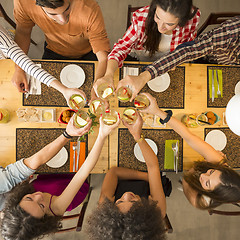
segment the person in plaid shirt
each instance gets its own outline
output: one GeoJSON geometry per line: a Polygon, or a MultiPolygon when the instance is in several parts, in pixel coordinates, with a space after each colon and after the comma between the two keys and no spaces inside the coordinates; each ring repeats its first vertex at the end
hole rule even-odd
{"type": "Polygon", "coordinates": [[[176,49],[172,52],[156,61],[152,64],[146,67],[144,72],[143,72],[138,76],[126,76],[123,80],[119,81],[117,88],[118,89],[122,86],[128,85],[132,87],[133,92],[131,102],[148,81],[156,77],[165,73],[179,65],[187,61],[191,61],[203,57],[207,58],[208,62],[226,65],[240,65],[240,43],[239,39],[240,33],[240,15],[226,21],[216,28],[196,38],[194,41],[182,44],[176,49]]]}
{"type": "Polygon", "coordinates": [[[153,0],[150,6],[146,6],[133,13],[132,23],[122,38],[114,46],[113,50],[108,56],[108,64],[105,76],[97,81],[94,85],[95,91],[102,82],[107,81],[113,85],[113,76],[115,71],[118,67],[122,67],[124,59],[130,54],[130,56],[135,57],[141,61],[145,61],[152,62],[158,59],[163,55],[172,51],[179,45],[185,42],[192,41],[196,36],[196,29],[200,20],[200,10],[192,6],[192,0],[153,0]]]}

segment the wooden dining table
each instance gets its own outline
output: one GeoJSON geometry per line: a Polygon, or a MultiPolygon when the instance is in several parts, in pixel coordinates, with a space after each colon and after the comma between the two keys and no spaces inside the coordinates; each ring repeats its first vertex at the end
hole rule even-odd
{"type": "MultiPolygon", "coordinates": [[[[0,124],[0,151],[1,161],[0,165],[4,167],[11,163],[12,163],[20,159],[16,159],[16,129],[21,128],[65,128],[65,125],[57,122],[47,123],[20,122],[17,117],[16,112],[17,109],[22,107],[22,94],[18,92],[11,82],[14,71],[14,63],[10,60],[0,60],[0,108],[6,108],[10,113],[11,117],[9,123],[5,124],[0,124]]],[[[184,75],[185,81],[184,85],[183,108],[173,108],[173,116],[180,120],[184,114],[196,113],[197,114],[203,113],[207,111],[213,111],[222,119],[214,125],[200,126],[189,130],[204,140],[205,128],[227,128],[227,126],[223,124],[222,117],[226,107],[208,107],[208,97],[207,99],[208,89],[207,81],[208,77],[208,67],[213,65],[186,63],[179,66],[184,69],[184,75]]],[[[115,129],[110,135],[105,143],[99,160],[92,173],[105,173],[110,167],[119,165],[118,161],[119,151],[119,130],[115,129]]],[[[183,140],[183,159],[182,157],[183,166],[182,170],[186,170],[190,168],[194,161],[202,159],[202,156],[196,152],[183,140]]],[[[110,100],[110,106],[122,114],[125,107],[120,107],[116,97],[112,97],[110,100]]],[[[88,138],[88,153],[91,149],[98,133],[97,127],[92,135],[91,133],[88,138]]],[[[115,72],[114,79],[115,86],[117,86],[119,79],[120,72],[119,70],[115,72]]],[[[56,107],[56,114],[58,119],[60,113],[67,107],[56,107]]],[[[144,63],[135,62],[130,64],[135,64],[136,67],[144,63]]],[[[150,127],[144,126],[144,129],[155,129],[154,127],[150,127]]],[[[123,124],[120,124],[119,128],[124,130],[123,124]]],[[[164,130],[170,129],[167,125],[164,130]]],[[[170,108],[165,107],[164,110],[172,108],[170,108]]],[[[93,62],[96,69],[96,63],[93,62]]],[[[172,78],[171,82],[175,80],[172,78]]]]}

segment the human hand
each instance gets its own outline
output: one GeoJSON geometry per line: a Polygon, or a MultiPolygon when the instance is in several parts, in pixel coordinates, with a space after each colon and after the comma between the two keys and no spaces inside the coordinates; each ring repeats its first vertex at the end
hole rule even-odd
{"type": "Polygon", "coordinates": [[[156,99],[150,94],[148,93],[140,93],[146,96],[149,99],[150,105],[146,108],[138,111],[145,113],[147,113],[155,115],[159,109],[158,106],[156,99]]]}
{"type": "Polygon", "coordinates": [[[137,76],[132,76],[128,75],[123,79],[119,81],[116,91],[118,91],[119,88],[125,86],[129,86],[132,91],[132,96],[130,100],[130,102],[134,99],[147,82],[151,79],[151,75],[150,74],[148,71],[146,71],[137,76]]]}
{"type": "Polygon", "coordinates": [[[97,97],[99,97],[97,93],[97,90],[100,85],[106,83],[113,88],[113,90],[115,89],[113,81],[113,77],[109,76],[110,75],[107,75],[103,76],[103,77],[96,80],[93,85],[93,88],[97,97]]]}
{"type": "Polygon", "coordinates": [[[99,134],[97,134],[101,137],[106,138],[113,130],[119,126],[120,122],[120,116],[118,113],[118,118],[116,123],[112,125],[108,125],[104,124],[102,117],[102,115],[100,116],[99,121],[100,125],[99,130],[99,134]]]}
{"type": "Polygon", "coordinates": [[[29,85],[27,80],[26,75],[24,71],[19,69],[16,69],[13,76],[11,82],[12,80],[13,85],[17,88],[19,92],[24,93],[29,92],[30,88],[29,90],[29,85]]]}
{"type": "Polygon", "coordinates": [[[132,124],[128,124],[123,118],[122,120],[123,124],[128,128],[130,133],[131,133],[135,140],[136,141],[141,138],[141,134],[142,130],[143,120],[141,116],[138,112],[139,111],[136,111],[137,115],[137,120],[132,124]]]}
{"type": "Polygon", "coordinates": [[[87,119],[88,123],[87,125],[81,128],[76,128],[73,124],[73,117],[75,116],[72,116],[68,123],[66,130],[69,135],[72,136],[82,136],[86,133],[88,133],[90,129],[92,124],[92,120],[91,119],[87,119]]]}
{"type": "MultiPolygon", "coordinates": [[[[91,98],[88,104],[90,107],[90,105],[92,102],[93,101],[101,98],[97,97],[97,96],[93,88],[91,90],[91,98]]],[[[109,103],[107,99],[100,99],[104,102],[105,108],[105,110],[109,109],[109,103]]]]}
{"type": "Polygon", "coordinates": [[[67,88],[66,86],[62,92],[62,93],[66,100],[69,107],[69,100],[72,95],[76,94],[81,95],[86,101],[86,94],[81,90],[77,88],[67,88]]]}

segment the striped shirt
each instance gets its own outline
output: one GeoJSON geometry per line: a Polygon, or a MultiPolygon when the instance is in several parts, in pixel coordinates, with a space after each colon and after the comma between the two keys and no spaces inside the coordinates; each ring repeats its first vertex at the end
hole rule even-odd
{"type": "MultiPolygon", "coordinates": [[[[113,59],[117,61],[119,67],[122,67],[123,62],[132,49],[139,50],[144,50],[144,44],[147,38],[145,31],[145,23],[148,15],[149,9],[149,5],[139,9],[133,13],[132,22],[131,26],[128,29],[122,38],[118,40],[118,42],[114,44],[113,50],[111,52],[108,57],[108,60],[113,59]]],[[[172,51],[179,45],[185,42],[192,41],[196,36],[197,32],[196,30],[200,20],[200,10],[197,11],[193,18],[188,21],[184,27],[177,26],[172,32],[172,37],[170,45],[170,51],[172,51]]]]}
{"type": "Polygon", "coordinates": [[[203,57],[207,57],[210,62],[216,62],[223,65],[240,65],[240,16],[238,16],[226,21],[216,28],[198,37],[194,40],[192,45],[180,48],[172,52],[156,61],[152,64],[148,66],[145,70],[149,71],[152,79],[167,72],[173,68],[187,61],[191,61],[203,57]]]}
{"type": "Polygon", "coordinates": [[[4,59],[9,58],[13,60],[17,65],[30,75],[32,76],[41,82],[49,86],[52,81],[57,79],[51,75],[47,72],[34,63],[29,58],[22,50],[8,35],[4,29],[3,29],[0,24],[0,59],[4,59]]]}

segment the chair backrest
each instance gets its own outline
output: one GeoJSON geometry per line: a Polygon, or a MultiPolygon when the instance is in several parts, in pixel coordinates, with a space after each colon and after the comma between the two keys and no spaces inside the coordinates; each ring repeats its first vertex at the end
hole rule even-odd
{"type": "Polygon", "coordinates": [[[168,217],[166,213],[166,215],[164,219],[166,230],[167,233],[172,233],[173,231],[173,229],[168,217]]]}
{"type": "MultiPolygon", "coordinates": [[[[240,215],[240,211],[225,211],[213,209],[210,209],[209,211],[208,209],[209,215],[215,214],[229,216],[238,216],[240,215]]],[[[232,204],[239,207],[240,207],[238,204],[232,204]]]]}
{"type": "MultiPolygon", "coordinates": [[[[0,3],[0,17],[3,17],[15,30],[16,28],[16,24],[7,14],[4,9],[2,5],[0,3]]],[[[36,41],[35,43],[32,39],[30,40],[32,44],[37,45],[36,41]]]]}
{"type": "Polygon", "coordinates": [[[197,35],[198,36],[208,27],[206,26],[220,24],[232,17],[239,15],[240,15],[240,13],[238,12],[224,12],[220,13],[211,13],[204,23],[202,25],[198,30],[197,35]]]}
{"type": "Polygon", "coordinates": [[[133,12],[134,12],[139,9],[143,7],[144,6],[137,7],[133,7],[130,5],[128,5],[127,20],[127,30],[131,24],[131,21],[133,12]]]}
{"type": "Polygon", "coordinates": [[[16,28],[16,23],[13,21],[12,20],[7,14],[1,4],[0,5],[0,17],[3,17],[15,30],[16,28]]]}
{"type": "Polygon", "coordinates": [[[78,232],[82,230],[82,227],[85,214],[89,201],[92,190],[92,186],[91,188],[90,186],[88,194],[85,199],[83,203],[80,205],[82,206],[80,211],[81,212],[76,214],[64,216],[62,221],[68,220],[70,219],[74,219],[78,218],[78,220],[76,226],[61,229],[56,233],[63,233],[75,230],[78,232]]]}

